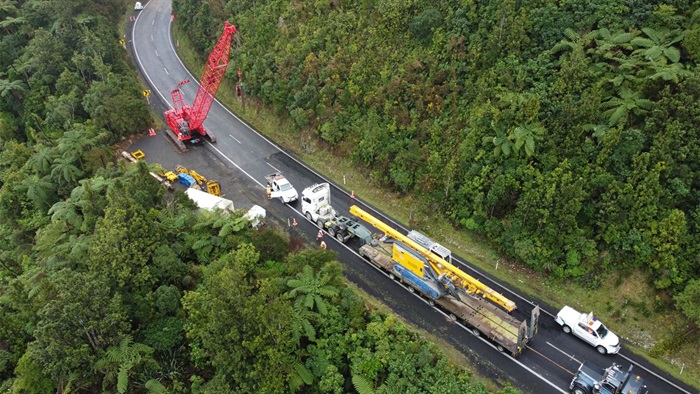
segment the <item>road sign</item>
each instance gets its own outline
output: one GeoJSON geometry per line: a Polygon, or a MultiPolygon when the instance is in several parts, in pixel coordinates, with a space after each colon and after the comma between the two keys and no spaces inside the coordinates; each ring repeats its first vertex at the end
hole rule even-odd
{"type": "Polygon", "coordinates": [[[125,41],[123,38],[119,40],[119,44],[121,45],[125,45],[125,41]]]}
{"type": "Polygon", "coordinates": [[[143,90],[143,96],[148,97],[150,95],[150,91],[148,90],[143,90]]]}

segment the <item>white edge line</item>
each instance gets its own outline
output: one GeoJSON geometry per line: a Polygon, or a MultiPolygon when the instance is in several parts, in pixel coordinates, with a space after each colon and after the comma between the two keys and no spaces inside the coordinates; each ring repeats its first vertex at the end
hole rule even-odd
{"type": "Polygon", "coordinates": [[[272,165],[268,162],[265,163],[272,168],[277,172],[281,172],[281,171],[272,165]]]}
{"type": "Polygon", "coordinates": [[[244,170],[217,148],[212,144],[208,141],[205,141],[209,146],[217,152],[224,158],[228,161],[257,184],[262,188],[265,187],[259,181],[244,170]]]}
{"type": "Polygon", "coordinates": [[[636,363],[625,355],[618,353],[619,357],[620,356],[632,364],[636,366],[659,379],[665,382],[669,385],[677,389],[682,392],[687,394],[691,394],[690,392],[669,381],[663,377],[643,366],[636,363]]]}
{"type": "MultiPolygon", "coordinates": [[[[141,67],[141,71],[148,81],[152,89],[160,96],[163,103],[171,109],[173,109],[171,104],[160,91],[156,86],[153,81],[143,67],[141,67]]],[[[136,18],[136,20],[132,26],[132,40],[134,53],[137,61],[140,66],[142,63],[139,56],[136,44],[134,40],[135,34],[135,29],[140,17],[143,13],[139,13],[136,18]]],[[[148,6],[148,2],[144,7],[144,9],[148,6]]],[[[157,9],[160,11],[160,8],[157,9]]]]}

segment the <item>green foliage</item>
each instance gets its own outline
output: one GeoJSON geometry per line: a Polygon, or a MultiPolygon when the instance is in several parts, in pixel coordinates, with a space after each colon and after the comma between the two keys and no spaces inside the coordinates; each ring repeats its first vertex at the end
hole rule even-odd
{"type": "Polygon", "coordinates": [[[115,346],[127,331],[127,317],[120,296],[112,293],[106,280],[97,275],[60,270],[54,274],[40,296],[44,303],[38,314],[39,319],[33,334],[36,339],[29,346],[27,355],[36,363],[42,367],[45,374],[50,377],[55,384],[66,383],[71,375],[77,374],[80,384],[91,382],[95,377],[89,372],[99,356],[111,346],[115,346]]]}
{"type": "Polygon", "coordinates": [[[700,280],[696,279],[688,281],[683,291],[674,297],[676,304],[681,311],[696,324],[700,324],[700,280]]]}
{"type": "Polygon", "coordinates": [[[409,28],[416,39],[426,43],[430,41],[432,37],[432,31],[440,27],[442,20],[442,16],[439,11],[434,8],[428,8],[412,20],[409,25],[409,28]]]}
{"type": "Polygon", "coordinates": [[[131,336],[127,336],[120,341],[119,346],[114,346],[109,348],[104,356],[95,363],[95,369],[100,371],[105,375],[103,383],[103,389],[115,383],[116,379],[116,386],[118,394],[123,394],[127,391],[129,383],[129,379],[133,369],[138,367],[142,364],[155,363],[151,358],[154,349],[139,343],[133,343],[131,336]]]}
{"type": "Polygon", "coordinates": [[[155,293],[156,297],[156,306],[159,312],[165,315],[171,314],[176,312],[179,308],[180,297],[180,293],[176,287],[172,285],[166,286],[161,286],[157,288],[155,293]]]}

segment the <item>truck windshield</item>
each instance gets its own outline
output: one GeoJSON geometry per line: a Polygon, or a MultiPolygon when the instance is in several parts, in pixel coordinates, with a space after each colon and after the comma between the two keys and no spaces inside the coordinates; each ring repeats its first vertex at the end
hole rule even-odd
{"type": "Polygon", "coordinates": [[[608,332],[608,330],[602,323],[599,328],[596,330],[600,338],[605,338],[608,332]]]}
{"type": "Polygon", "coordinates": [[[291,184],[287,183],[283,183],[279,185],[281,191],[285,191],[293,189],[292,188],[291,184]]]}

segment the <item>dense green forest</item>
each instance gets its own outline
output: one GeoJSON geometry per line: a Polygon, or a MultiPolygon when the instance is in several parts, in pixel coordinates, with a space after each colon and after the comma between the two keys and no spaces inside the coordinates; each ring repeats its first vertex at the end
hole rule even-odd
{"type": "Polygon", "coordinates": [[[300,130],[309,130],[339,154],[348,155],[381,186],[416,195],[450,219],[456,227],[484,235],[507,256],[552,278],[574,280],[595,289],[609,273],[642,270],[670,308],[677,305],[690,319],[700,324],[700,266],[697,254],[700,243],[700,72],[700,3],[696,0],[572,0],[560,1],[470,0],[437,2],[425,0],[206,1],[173,0],[176,15],[200,52],[205,54],[215,40],[223,19],[238,24],[242,41],[233,58],[244,74],[245,91],[294,121],[300,130]]]}
{"type": "Polygon", "coordinates": [[[168,193],[149,175],[147,165],[118,163],[114,145],[126,136],[144,131],[152,123],[136,74],[119,42],[119,22],[128,10],[122,1],[110,0],[0,1],[0,289],[0,393],[132,392],[209,393],[353,393],[487,393],[487,389],[463,370],[450,364],[440,351],[394,318],[376,312],[345,284],[333,251],[304,250],[301,243],[272,228],[252,230],[240,214],[201,213],[182,192],[168,193]]]}

